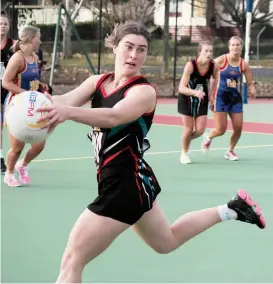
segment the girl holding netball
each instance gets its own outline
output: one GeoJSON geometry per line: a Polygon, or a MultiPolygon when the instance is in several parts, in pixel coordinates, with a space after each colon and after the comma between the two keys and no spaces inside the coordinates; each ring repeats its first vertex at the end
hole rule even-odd
{"type": "MultiPolygon", "coordinates": [[[[45,88],[45,85],[40,83],[40,77],[38,65],[37,63],[38,59],[35,53],[41,43],[40,38],[40,32],[38,28],[28,26],[19,31],[19,38],[15,43],[13,47],[14,54],[11,57],[8,63],[3,79],[3,85],[9,92],[5,102],[5,109],[12,100],[19,93],[30,90],[37,91],[40,87],[45,88]]],[[[18,160],[26,144],[18,140],[9,133],[10,149],[7,155],[7,170],[4,179],[4,183],[11,187],[17,187],[21,185],[20,181],[24,184],[30,184],[30,178],[27,169],[27,165],[40,154],[44,147],[45,141],[37,144],[32,144],[25,157],[20,162],[18,160]],[[19,182],[14,174],[15,169],[18,172],[20,180],[19,182]]]]}
{"type": "Polygon", "coordinates": [[[243,124],[243,106],[241,94],[239,92],[239,85],[241,74],[244,73],[247,83],[250,96],[255,96],[255,89],[252,78],[252,74],[248,63],[241,58],[241,54],[243,46],[243,42],[241,38],[237,36],[232,36],[228,43],[229,53],[216,58],[215,61],[220,67],[220,80],[214,95],[213,110],[215,124],[215,128],[209,134],[205,134],[201,149],[206,153],[209,149],[213,139],[224,134],[227,128],[227,116],[229,115],[233,127],[233,131],[228,148],[224,156],[227,160],[236,161],[240,158],[235,154],[234,149],[241,135],[243,124]]]}
{"type": "Polygon", "coordinates": [[[81,283],[83,271],[86,265],[102,253],[125,231],[131,227],[152,249],[161,254],[167,254],[177,249],[182,245],[211,227],[223,221],[234,220],[255,224],[261,229],[265,228],[265,220],[258,204],[250,198],[249,194],[243,190],[239,190],[235,198],[223,205],[198,211],[187,213],[171,225],[169,225],[156,197],[162,192],[159,183],[152,169],[143,158],[143,148],[144,140],[152,125],[157,101],[155,89],[144,76],[140,75],[140,70],[145,62],[150,42],[150,35],[146,27],[139,23],[129,22],[116,27],[112,34],[107,39],[107,46],[111,47],[115,55],[115,67],[114,72],[91,76],[75,89],[65,95],[53,97],[53,106],[38,109],[46,115],[37,122],[45,121],[49,131],[53,129],[60,123],[68,120],[94,127],[91,136],[95,154],[94,158],[97,168],[98,195],[81,214],[70,234],[61,264],[57,283],[81,283]],[[91,109],[81,107],[91,99],[91,109]]]}
{"type": "MultiPolygon", "coordinates": [[[[205,43],[200,43],[197,52],[197,57],[186,64],[179,86],[178,105],[178,111],[182,116],[182,122],[184,126],[184,129],[182,137],[182,150],[180,158],[180,162],[183,164],[187,164],[192,163],[188,154],[189,147],[192,140],[202,135],[205,129],[207,120],[208,105],[211,97],[209,87],[210,78],[218,79],[219,67],[212,61],[213,48],[211,42],[203,42],[205,43]]],[[[217,80],[214,80],[214,84],[211,88],[215,89],[217,85],[217,80]]]]}

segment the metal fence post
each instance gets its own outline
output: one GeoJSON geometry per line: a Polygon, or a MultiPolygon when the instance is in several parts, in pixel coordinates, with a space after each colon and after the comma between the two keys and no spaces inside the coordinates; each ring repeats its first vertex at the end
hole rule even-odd
{"type": "MultiPolygon", "coordinates": [[[[257,47],[256,56],[256,60],[259,62],[260,59],[260,52],[259,48],[260,42],[260,37],[262,33],[263,33],[266,28],[266,26],[264,26],[260,31],[257,36],[257,47]]],[[[259,80],[259,70],[258,68],[257,76],[257,80],[259,80]]],[[[259,63],[259,67],[260,67],[260,63],[259,63]]]]}
{"type": "Polygon", "coordinates": [[[178,0],[176,0],[176,11],[175,28],[175,35],[174,52],[174,58],[173,75],[173,96],[175,96],[176,92],[176,79],[177,69],[176,71],[177,63],[177,41],[178,19],[178,0]]]}

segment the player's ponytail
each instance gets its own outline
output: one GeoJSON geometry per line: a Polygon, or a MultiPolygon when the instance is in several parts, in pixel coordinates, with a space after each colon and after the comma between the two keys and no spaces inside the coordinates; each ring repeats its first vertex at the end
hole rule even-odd
{"type": "Polygon", "coordinates": [[[12,47],[13,53],[14,53],[20,50],[20,40],[16,40],[12,47]]]}
{"type": "Polygon", "coordinates": [[[13,46],[13,51],[14,53],[20,50],[21,50],[21,45],[25,45],[31,42],[33,38],[37,36],[38,33],[40,33],[40,31],[38,28],[30,26],[26,26],[19,30],[19,38],[15,43],[13,46]]]}

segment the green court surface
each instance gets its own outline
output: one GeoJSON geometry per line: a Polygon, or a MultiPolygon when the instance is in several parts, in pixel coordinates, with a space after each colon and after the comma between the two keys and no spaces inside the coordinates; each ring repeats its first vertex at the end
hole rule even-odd
{"type": "MultiPolygon", "coordinates": [[[[179,161],[180,139],[182,127],[176,126],[154,125],[149,135],[152,145],[145,158],[153,168],[162,187],[162,192],[159,197],[159,201],[170,223],[183,214],[189,211],[224,204],[241,188],[247,189],[262,207],[267,223],[267,228],[263,231],[252,225],[231,221],[222,223],[193,239],[171,254],[165,255],[156,254],[130,229],[117,239],[109,249],[86,267],[83,277],[84,282],[101,283],[231,283],[273,283],[272,263],[273,258],[273,135],[244,133],[240,141],[236,152],[241,159],[237,162],[226,161],[223,157],[231,132],[213,141],[212,149],[206,156],[200,152],[201,138],[192,142],[192,165],[181,165],[179,161]]],[[[97,193],[96,180],[96,172],[93,159],[93,148],[86,136],[89,127],[67,122],[57,128],[48,140],[45,150],[29,168],[33,183],[29,186],[13,189],[6,187],[2,182],[1,197],[1,246],[1,277],[2,283],[54,283],[58,274],[61,258],[70,231],[80,212],[95,198],[97,193]]],[[[272,123],[272,104],[268,105],[257,104],[245,106],[245,116],[247,121],[252,121],[272,123]],[[254,109],[257,116],[253,118],[254,109]]],[[[176,115],[176,105],[159,105],[157,113],[163,114],[176,115]]],[[[7,152],[7,140],[4,138],[4,148],[7,152]]]]}

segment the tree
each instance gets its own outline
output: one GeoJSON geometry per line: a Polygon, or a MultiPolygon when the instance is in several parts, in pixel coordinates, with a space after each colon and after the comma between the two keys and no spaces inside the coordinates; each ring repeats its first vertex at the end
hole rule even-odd
{"type": "MultiPolygon", "coordinates": [[[[63,57],[66,58],[71,58],[72,56],[71,43],[71,31],[72,29],[68,19],[64,10],[62,10],[61,19],[61,26],[63,34],[63,57]]],[[[42,0],[43,4],[48,5],[58,5],[61,3],[64,5],[72,21],[74,22],[78,15],[79,11],[83,5],[84,1],[85,0],[42,0]]]]}
{"type": "MultiPolygon", "coordinates": [[[[202,9],[207,9],[207,7],[211,7],[212,3],[214,6],[214,15],[224,22],[233,26],[241,29],[242,36],[245,34],[246,22],[246,0],[217,0],[217,5],[215,0],[197,0],[199,1],[185,0],[189,3],[195,8],[202,9]],[[225,17],[228,15],[230,17],[225,17]]],[[[270,6],[270,0],[255,0],[254,3],[252,18],[252,24],[260,24],[265,25],[269,23],[273,18],[273,11],[270,12],[269,8],[270,6]]],[[[212,11],[207,11],[211,14],[212,11]]]]}
{"type": "MultiPolygon", "coordinates": [[[[222,7],[222,11],[220,10],[216,10],[217,15],[223,22],[231,24],[241,29],[242,36],[245,34],[246,24],[246,1],[226,0],[218,0],[222,7]],[[230,20],[223,17],[223,12],[228,14],[230,16],[230,20]]],[[[270,0],[256,0],[254,4],[252,16],[252,24],[260,24],[267,25],[272,18],[273,20],[273,11],[269,12],[270,0]],[[267,10],[266,14],[264,12],[267,10]]]]}
{"type": "MultiPolygon", "coordinates": [[[[117,23],[123,23],[129,20],[140,21],[145,24],[149,24],[153,23],[154,12],[157,7],[154,2],[154,0],[102,0],[102,14],[103,24],[113,29],[117,23]]],[[[100,0],[86,0],[85,6],[89,8],[95,15],[95,16],[99,17],[99,11],[98,7],[99,7],[100,0]]]]}
{"type": "MultiPolygon", "coordinates": [[[[61,21],[61,26],[63,33],[63,57],[66,58],[71,58],[72,56],[71,43],[71,26],[67,17],[64,11],[62,12],[61,21]]],[[[79,11],[83,4],[84,0],[63,0],[62,2],[65,6],[69,14],[72,21],[76,21],[75,20],[78,15],[79,11]]]]}

